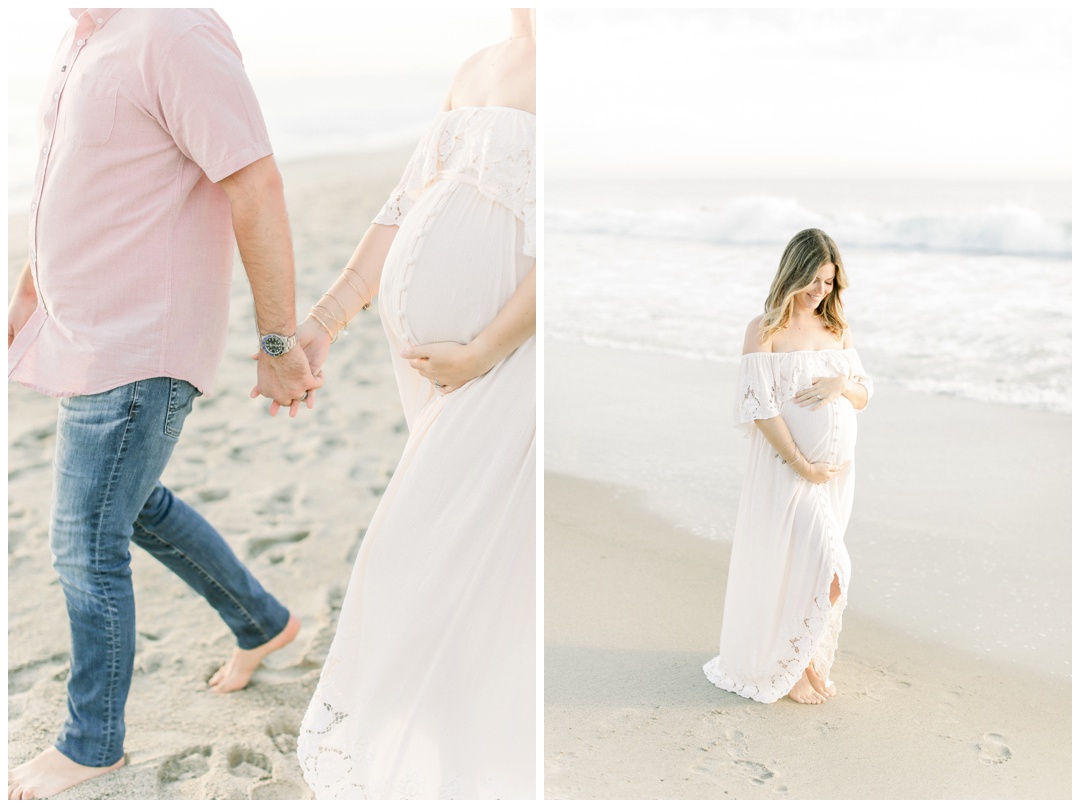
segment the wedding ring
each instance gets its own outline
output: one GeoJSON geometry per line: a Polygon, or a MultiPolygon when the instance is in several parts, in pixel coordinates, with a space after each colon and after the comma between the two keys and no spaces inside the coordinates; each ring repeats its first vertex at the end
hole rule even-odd
{"type": "Polygon", "coordinates": [[[434,379],[434,386],[436,389],[440,389],[444,386],[436,379],[434,379]]]}
{"type": "Polygon", "coordinates": [[[821,395],[817,395],[816,397],[818,401],[822,400],[822,396],[821,395]]]}
{"type": "Polygon", "coordinates": [[[309,391],[305,391],[304,395],[298,400],[302,402],[306,400],[308,396],[309,391]]]}

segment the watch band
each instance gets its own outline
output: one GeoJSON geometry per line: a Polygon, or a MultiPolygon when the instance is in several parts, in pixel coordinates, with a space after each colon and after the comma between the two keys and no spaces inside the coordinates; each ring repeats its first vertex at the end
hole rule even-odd
{"type": "Polygon", "coordinates": [[[281,356],[289,351],[296,346],[297,342],[295,334],[291,336],[286,336],[273,333],[269,333],[260,336],[260,347],[263,352],[273,357],[281,356]]]}

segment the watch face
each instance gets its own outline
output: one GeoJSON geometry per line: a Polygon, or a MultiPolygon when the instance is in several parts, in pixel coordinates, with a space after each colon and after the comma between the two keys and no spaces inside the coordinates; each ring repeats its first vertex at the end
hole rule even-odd
{"type": "Polygon", "coordinates": [[[284,338],[275,334],[270,334],[263,337],[263,350],[268,354],[272,356],[279,356],[285,352],[286,348],[286,343],[284,338]]]}

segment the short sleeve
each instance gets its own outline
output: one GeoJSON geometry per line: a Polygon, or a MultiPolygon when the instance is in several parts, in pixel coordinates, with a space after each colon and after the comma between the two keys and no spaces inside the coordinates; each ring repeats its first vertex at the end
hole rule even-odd
{"type": "Polygon", "coordinates": [[[851,371],[852,379],[863,386],[867,392],[867,404],[874,394],[874,387],[872,379],[867,376],[857,352],[851,348],[851,371]]]}
{"type": "Polygon", "coordinates": [[[401,179],[372,223],[388,225],[399,225],[421,194],[426,184],[426,177],[431,176],[431,169],[428,165],[431,161],[431,142],[436,128],[434,124],[420,140],[409,161],[401,179]]]}
{"type": "Polygon", "coordinates": [[[217,182],[272,152],[264,120],[252,87],[243,66],[239,50],[228,31],[209,24],[195,26],[178,39],[169,52],[158,77],[158,97],[164,126],[182,152],[202,169],[211,182],[217,182]]]}
{"type": "Polygon", "coordinates": [[[755,352],[742,355],[736,391],[734,413],[735,426],[743,429],[748,435],[751,431],[755,420],[772,418],[780,414],[780,397],[778,393],[774,359],[772,354],[764,352],[755,352]]]}

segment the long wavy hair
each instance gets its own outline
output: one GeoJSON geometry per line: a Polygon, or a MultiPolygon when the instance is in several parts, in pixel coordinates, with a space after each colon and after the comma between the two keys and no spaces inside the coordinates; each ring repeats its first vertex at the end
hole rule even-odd
{"type": "Polygon", "coordinates": [[[788,325],[793,308],[795,296],[812,283],[819,268],[828,261],[835,265],[836,272],[832,289],[819,304],[814,313],[822,319],[826,328],[840,339],[848,326],[843,316],[841,293],[849,285],[838,248],[834,240],[821,230],[812,228],[799,232],[790,240],[785,249],[765,303],[765,313],[761,321],[761,342],[767,342],[780,330],[788,325]]]}

